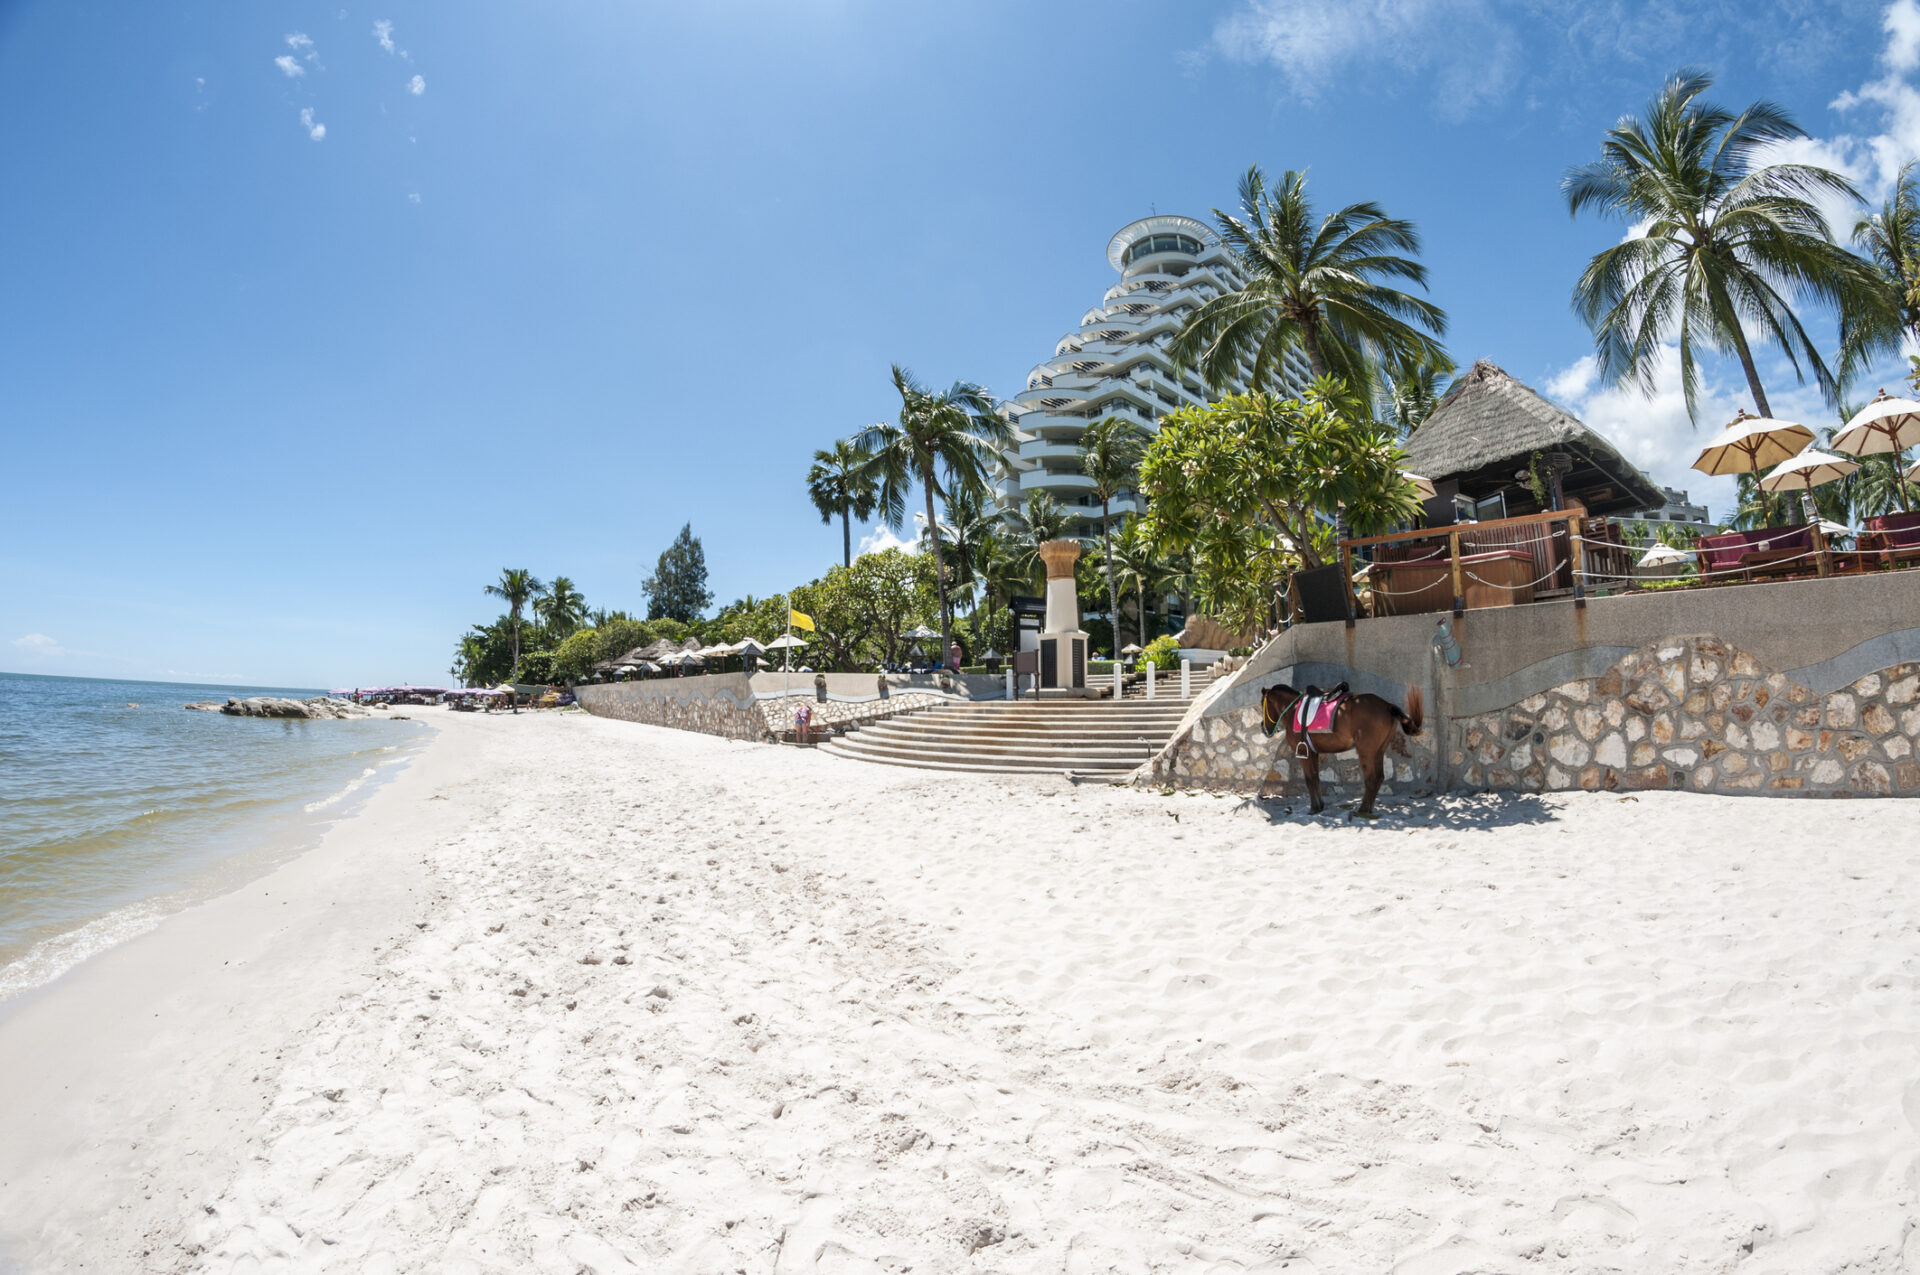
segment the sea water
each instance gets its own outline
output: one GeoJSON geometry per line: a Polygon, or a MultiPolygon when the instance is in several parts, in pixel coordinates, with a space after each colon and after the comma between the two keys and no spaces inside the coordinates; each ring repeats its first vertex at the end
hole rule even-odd
{"type": "Polygon", "coordinates": [[[182,709],[187,703],[263,694],[306,697],[320,692],[290,688],[244,688],[0,674],[0,1001],[50,981],[94,953],[155,927],[168,914],[249,880],[318,840],[327,825],[349,814],[425,740],[424,726],[378,714],[366,719],[308,721],[240,718],[182,709]]]}

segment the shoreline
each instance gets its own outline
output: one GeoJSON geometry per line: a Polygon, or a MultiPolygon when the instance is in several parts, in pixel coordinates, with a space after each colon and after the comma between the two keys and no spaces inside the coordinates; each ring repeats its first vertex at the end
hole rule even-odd
{"type": "MultiPolygon", "coordinates": [[[[259,1118],[272,1091],[274,1046],[368,972],[374,948],[394,938],[416,896],[422,875],[417,848],[433,831],[419,826],[430,788],[448,781],[461,750],[460,732],[423,715],[432,731],[395,775],[378,779],[360,807],[260,875],[162,916],[153,926],[0,1003],[0,1147],[0,1271],[13,1272],[16,1253],[32,1255],[19,1269],[142,1270],[143,1238],[176,1235],[191,1200],[217,1188],[238,1162],[239,1133],[259,1118]]],[[[270,845],[241,855],[288,853],[270,845]]]]}

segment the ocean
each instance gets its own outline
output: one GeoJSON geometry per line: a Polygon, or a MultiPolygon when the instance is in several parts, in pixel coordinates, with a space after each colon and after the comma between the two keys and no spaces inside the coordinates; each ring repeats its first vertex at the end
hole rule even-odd
{"type": "Polygon", "coordinates": [[[350,814],[425,741],[426,726],[385,718],[320,721],[263,720],[184,711],[184,703],[260,694],[308,697],[317,691],[0,674],[0,1001],[49,982],[87,957],[155,927],[166,915],[255,878],[318,840],[327,825],[350,814]]]}

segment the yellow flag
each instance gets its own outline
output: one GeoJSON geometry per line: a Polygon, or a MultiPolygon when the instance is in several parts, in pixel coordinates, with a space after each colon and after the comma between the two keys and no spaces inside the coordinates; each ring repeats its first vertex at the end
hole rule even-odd
{"type": "Polygon", "coordinates": [[[815,626],[811,617],[803,613],[789,609],[789,623],[791,627],[806,630],[810,632],[815,631],[815,626]]]}

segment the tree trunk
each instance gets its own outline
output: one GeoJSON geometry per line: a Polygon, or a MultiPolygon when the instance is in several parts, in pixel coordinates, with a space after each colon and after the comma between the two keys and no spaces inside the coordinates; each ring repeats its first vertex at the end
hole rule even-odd
{"type": "Polygon", "coordinates": [[[843,565],[850,570],[851,562],[850,518],[848,506],[842,506],[843,532],[843,565]]]}
{"type": "Polygon", "coordinates": [[[1764,391],[1761,385],[1750,349],[1742,328],[1736,319],[1730,324],[1739,358],[1758,413],[1761,417],[1771,417],[1771,411],[1764,391]]]}
{"type": "Polygon", "coordinates": [[[1312,374],[1316,379],[1327,374],[1327,369],[1319,339],[1319,321],[1317,313],[1309,313],[1302,321],[1302,343],[1305,349],[1312,374]]]}
{"type": "Polygon", "coordinates": [[[519,621],[517,615],[514,616],[510,625],[511,635],[512,665],[509,681],[517,682],[519,654],[519,621]]]}
{"type": "Polygon", "coordinates": [[[1144,648],[1148,643],[1147,629],[1148,625],[1146,600],[1144,585],[1144,575],[1136,576],[1138,609],[1137,624],[1139,645],[1144,648]]]}
{"type": "Polygon", "coordinates": [[[1108,583],[1109,603],[1113,648],[1111,655],[1115,660],[1119,660],[1120,634],[1120,617],[1118,599],[1117,578],[1111,553],[1109,502],[1103,498],[1102,507],[1102,534],[1104,565],[1108,583]]]}
{"type": "Polygon", "coordinates": [[[951,629],[943,556],[935,515],[932,467],[930,463],[923,477],[927,520],[936,571],[936,584],[940,603],[942,639],[938,659],[940,667],[945,668],[948,661],[951,642],[951,629]]]}

